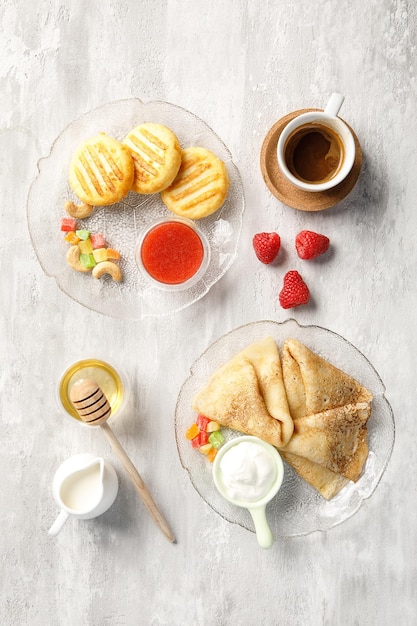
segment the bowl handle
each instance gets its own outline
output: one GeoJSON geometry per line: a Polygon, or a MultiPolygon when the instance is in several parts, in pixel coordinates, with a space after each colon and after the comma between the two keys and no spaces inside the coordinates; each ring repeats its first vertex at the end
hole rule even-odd
{"type": "Polygon", "coordinates": [[[254,508],[250,508],[248,509],[252,517],[255,527],[256,534],[257,540],[260,546],[265,549],[269,549],[274,542],[274,538],[266,518],[266,507],[258,507],[254,508]]]}

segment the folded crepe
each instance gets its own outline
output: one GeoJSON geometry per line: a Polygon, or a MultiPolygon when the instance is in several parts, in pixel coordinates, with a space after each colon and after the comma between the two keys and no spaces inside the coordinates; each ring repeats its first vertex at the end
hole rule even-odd
{"type": "Polygon", "coordinates": [[[250,345],[214,372],[204,387],[193,399],[193,409],[222,425],[246,434],[257,436],[279,448],[287,444],[293,433],[294,425],[289,410],[284,384],[280,359],[277,345],[272,337],[267,337],[250,345]]]}
{"type": "Polygon", "coordinates": [[[335,408],[294,420],[294,432],[292,438],[282,450],[299,456],[354,481],[358,480],[368,453],[366,438],[366,423],[370,414],[370,405],[366,403],[360,403],[335,408]]]}
{"type": "Polygon", "coordinates": [[[358,382],[295,339],[288,339],[282,349],[282,366],[285,386],[291,417],[295,419],[345,405],[372,401],[372,394],[358,382]]]}
{"type": "Polygon", "coordinates": [[[282,365],[284,380],[290,411],[294,421],[294,432],[290,441],[281,451],[283,457],[301,477],[314,487],[327,499],[331,498],[343,488],[348,480],[357,481],[361,474],[368,455],[367,430],[366,425],[370,415],[372,394],[357,381],[294,339],[288,339],[284,345],[282,351],[282,365]]]}
{"type": "Polygon", "coordinates": [[[335,496],[349,481],[343,476],[333,472],[318,464],[293,454],[281,452],[281,456],[292,466],[299,476],[311,485],[325,498],[329,500],[335,496]]]}

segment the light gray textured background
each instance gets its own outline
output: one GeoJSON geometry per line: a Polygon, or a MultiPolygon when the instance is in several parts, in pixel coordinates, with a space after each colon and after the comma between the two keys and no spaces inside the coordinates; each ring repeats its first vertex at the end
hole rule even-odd
{"type": "MultiPolygon", "coordinates": [[[[416,5],[405,0],[295,1],[106,0],[25,2],[1,0],[0,102],[1,218],[0,238],[1,356],[0,546],[1,550],[0,621],[4,625],[111,626],[289,626],[412,625],[416,623],[417,551],[415,370],[417,349],[416,318],[417,213],[416,136],[416,5]],[[173,417],[177,395],[193,361],[213,340],[241,324],[262,319],[285,320],[293,314],[301,324],[318,324],[344,335],[368,357],[382,377],[396,418],[397,438],[391,461],[377,491],[353,518],[329,532],[280,541],[268,552],[259,550],[252,534],[221,519],[197,495],[179,461],[174,438],[173,417]],[[178,103],[204,119],[224,140],[241,172],[247,201],[238,259],[226,276],[196,305],[167,319],[124,322],[92,313],[64,295],[40,267],[30,241],[25,214],[26,197],[40,157],[47,155],[54,139],[71,120],[105,102],[129,97],[178,103]],[[90,450],[111,457],[105,439],[60,416],[55,405],[54,388],[62,364],[77,356],[103,351],[126,368],[133,381],[135,407],[117,426],[117,433],[137,464],[175,531],[179,544],[171,546],[155,528],[118,464],[120,491],[114,507],[99,519],[87,522],[70,521],[56,539],[46,534],[57,512],[50,487],[57,465],[72,454],[90,450]],[[311,215],[285,207],[265,187],[258,164],[263,137],[278,117],[301,107],[322,107],[333,90],[344,94],[343,116],[356,131],[364,150],[364,168],[356,189],[337,208],[311,215]],[[277,298],[284,270],[302,268],[312,292],[312,304],[290,314],[279,308],[277,298]],[[296,257],[292,241],[303,227],[327,233],[334,249],[324,263],[304,264],[296,257]],[[255,231],[278,229],[286,251],[275,268],[260,267],[250,247],[255,231]]],[[[45,205],[45,231],[53,234],[45,205]]]]}

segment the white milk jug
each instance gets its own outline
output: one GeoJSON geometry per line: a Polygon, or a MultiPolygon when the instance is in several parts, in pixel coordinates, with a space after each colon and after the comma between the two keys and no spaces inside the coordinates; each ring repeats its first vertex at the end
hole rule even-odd
{"type": "Polygon", "coordinates": [[[118,490],[118,478],[113,466],[102,458],[89,453],[83,453],[71,457],[62,463],[57,470],[53,480],[53,495],[61,511],[49,531],[49,535],[57,535],[70,516],[80,519],[90,519],[101,515],[114,503],[118,490]]]}

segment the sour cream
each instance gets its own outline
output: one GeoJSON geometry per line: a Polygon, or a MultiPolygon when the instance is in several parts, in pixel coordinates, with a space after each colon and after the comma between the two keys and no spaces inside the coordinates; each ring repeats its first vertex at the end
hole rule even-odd
{"type": "Polygon", "coordinates": [[[255,502],[264,498],[270,491],[277,477],[277,466],[268,450],[254,442],[243,441],[229,448],[222,457],[219,464],[220,476],[226,494],[229,499],[245,502],[255,502]]]}

